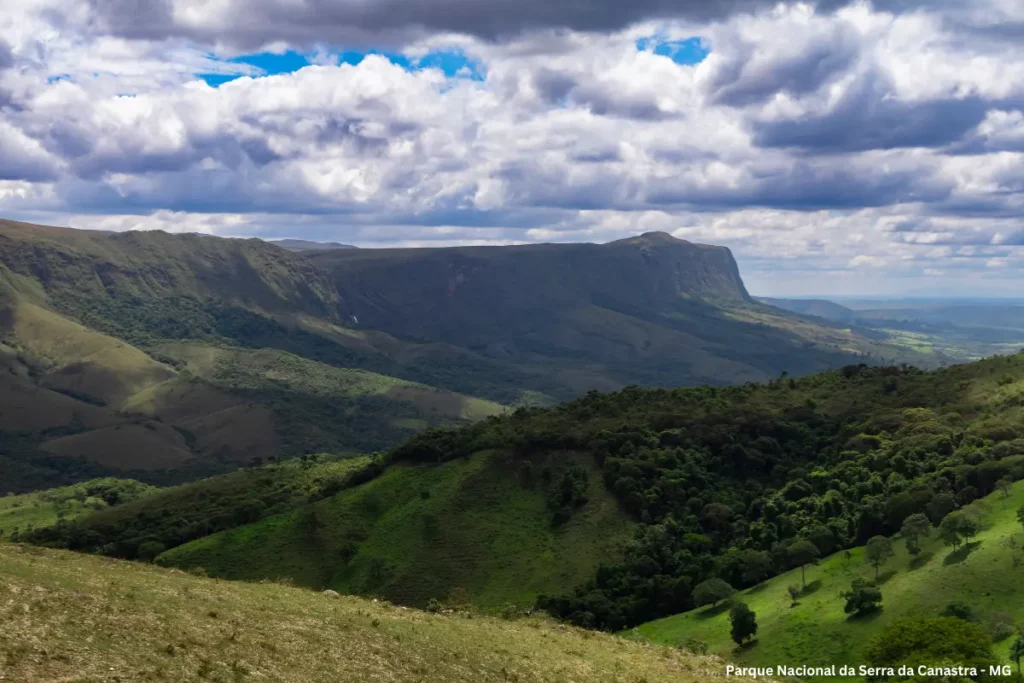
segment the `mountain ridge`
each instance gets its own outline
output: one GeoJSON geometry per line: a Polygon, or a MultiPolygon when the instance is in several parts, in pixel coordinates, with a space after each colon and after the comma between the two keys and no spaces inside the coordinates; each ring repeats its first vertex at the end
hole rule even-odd
{"type": "Polygon", "coordinates": [[[10,375],[3,399],[11,412],[30,392],[32,405],[53,407],[62,418],[41,431],[3,436],[0,453],[14,480],[39,481],[29,461],[76,472],[45,480],[53,486],[100,476],[132,474],[154,483],[182,481],[181,467],[236,467],[255,457],[388,448],[426,427],[466,422],[500,411],[503,405],[549,405],[594,390],[615,390],[631,384],[664,386],[764,381],[785,371],[796,376],[856,361],[909,360],[915,358],[835,325],[803,319],[755,302],[747,292],[733,256],[727,248],[693,244],[664,233],[646,233],[614,242],[421,249],[345,249],[293,252],[264,241],[156,231],[94,232],[0,220],[0,351],[10,375]],[[69,464],[77,456],[118,466],[118,470],[81,470],[69,464]],[[164,454],[148,464],[146,452],[164,454]]]}

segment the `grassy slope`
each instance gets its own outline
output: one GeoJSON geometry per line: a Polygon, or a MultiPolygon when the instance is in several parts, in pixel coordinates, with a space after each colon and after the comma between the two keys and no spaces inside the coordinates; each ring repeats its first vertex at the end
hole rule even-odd
{"type": "Polygon", "coordinates": [[[324,399],[351,399],[374,396],[393,401],[410,403],[425,419],[476,420],[502,412],[499,404],[363,370],[330,366],[289,353],[272,349],[254,350],[212,346],[188,342],[165,342],[154,347],[154,352],[183,361],[190,372],[228,390],[259,393],[269,387],[295,394],[324,399]]]}
{"type": "MultiPolygon", "coordinates": [[[[988,626],[1001,614],[1008,614],[1014,624],[1024,612],[1024,579],[1012,564],[1012,554],[1022,555],[1021,530],[1014,511],[1024,503],[1024,482],[1016,483],[1007,501],[997,492],[973,504],[983,515],[983,531],[978,534],[969,554],[944,545],[936,537],[922,544],[924,562],[912,563],[901,538],[893,538],[895,556],[879,569],[884,608],[880,614],[850,619],[843,611],[844,601],[837,596],[857,577],[873,579],[875,570],[864,562],[863,547],[851,550],[851,559],[840,551],[807,568],[808,593],[801,597],[796,607],[790,607],[787,586],[800,583],[799,568],[742,592],[739,597],[756,613],[759,627],[757,644],[738,651],[730,639],[728,613],[721,609],[702,609],[643,624],[633,632],[655,643],[678,644],[692,638],[708,642],[710,651],[751,665],[802,664],[861,664],[863,647],[880,629],[901,617],[934,616],[951,601],[968,602],[983,625],[988,626]],[[1011,549],[1004,542],[1013,535],[1017,540],[1017,549],[1011,549]]],[[[996,644],[997,653],[1006,658],[1011,637],[996,644]]]]}
{"type": "Polygon", "coordinates": [[[94,511],[99,507],[107,507],[100,498],[88,497],[82,501],[72,498],[63,502],[52,496],[75,487],[64,487],[40,492],[18,495],[11,495],[0,498],[0,536],[5,536],[14,531],[23,531],[51,526],[58,521],[58,509],[63,509],[65,518],[72,519],[94,511]]]}
{"type": "Polygon", "coordinates": [[[138,546],[147,540],[158,541],[168,548],[181,543],[183,533],[189,540],[199,534],[243,524],[253,519],[236,519],[238,508],[249,505],[249,515],[273,515],[304,505],[312,497],[316,497],[325,483],[334,480],[338,481],[367,465],[370,460],[368,456],[342,456],[318,455],[239,470],[223,475],[162,489],[141,499],[92,513],[77,520],[66,532],[72,548],[93,551],[109,545],[111,554],[134,558],[138,546]]]}
{"type": "MultiPolygon", "coordinates": [[[[84,459],[92,466],[85,476],[123,472],[168,483],[153,471],[198,467],[197,474],[214,474],[260,458],[324,451],[370,451],[391,446],[427,426],[471,421],[501,411],[494,403],[364,371],[330,366],[273,349],[254,350],[212,346],[196,342],[166,342],[151,347],[150,352],[188,372],[183,374],[123,341],[96,332],[16,296],[6,299],[0,350],[0,428],[23,433],[31,442],[18,461],[22,469],[7,474],[17,490],[68,482],[39,461],[49,455],[84,459]]],[[[0,456],[14,456],[0,446],[0,456]]]]}
{"type": "Polygon", "coordinates": [[[0,544],[0,623],[0,669],[9,681],[28,683],[59,680],[92,683],[112,681],[231,681],[264,680],[292,683],[400,681],[485,683],[491,681],[550,682],[689,683],[721,675],[721,661],[534,620],[504,621],[481,617],[440,616],[350,597],[331,598],[305,590],[280,585],[221,582],[158,568],[77,554],[0,544]]]}
{"type": "Polygon", "coordinates": [[[396,466],[375,480],[304,509],[190,543],[161,555],[158,562],[181,567],[203,566],[213,576],[244,579],[290,577],[304,585],[365,594],[378,594],[402,603],[422,605],[430,598],[444,599],[454,587],[465,589],[477,605],[494,608],[506,603],[532,605],[538,593],[566,590],[589,578],[598,563],[629,537],[632,525],[604,487],[590,458],[565,456],[590,468],[590,502],[561,529],[552,528],[541,481],[528,488],[519,481],[517,465],[498,453],[481,453],[471,458],[434,466],[396,466]],[[342,559],[347,548],[355,553],[347,563],[342,559]]]}
{"type": "Polygon", "coordinates": [[[473,420],[500,411],[497,404],[369,372],[333,366],[252,344],[293,344],[345,366],[364,358],[321,336],[298,332],[277,321],[305,317],[332,329],[346,314],[330,279],[303,258],[257,240],[234,240],[155,233],[110,234],[34,226],[0,220],[0,380],[0,428],[18,432],[15,444],[8,433],[0,435],[0,473],[19,491],[118,472],[166,483],[227,471],[256,458],[327,451],[370,451],[391,446],[427,426],[473,420]],[[197,357],[205,349],[218,357],[208,373],[178,374],[174,351],[197,357]],[[164,343],[161,338],[199,335],[207,344],[164,343]],[[233,335],[250,349],[223,350],[233,335]],[[89,465],[78,467],[71,462],[81,456],[89,465]]]}

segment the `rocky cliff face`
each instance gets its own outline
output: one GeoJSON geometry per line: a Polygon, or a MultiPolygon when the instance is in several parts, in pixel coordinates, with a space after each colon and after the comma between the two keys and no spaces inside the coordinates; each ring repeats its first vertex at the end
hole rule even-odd
{"type": "Polygon", "coordinates": [[[688,243],[663,233],[648,233],[641,236],[606,244],[552,244],[496,247],[330,251],[309,254],[311,261],[330,273],[343,299],[348,303],[362,325],[383,329],[402,335],[460,343],[511,328],[526,329],[587,305],[656,313],[684,298],[711,301],[746,302],[749,298],[729,249],[688,243]]]}

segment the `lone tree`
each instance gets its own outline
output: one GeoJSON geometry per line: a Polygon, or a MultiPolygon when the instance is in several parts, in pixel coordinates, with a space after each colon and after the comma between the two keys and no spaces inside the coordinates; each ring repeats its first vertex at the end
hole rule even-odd
{"type": "Polygon", "coordinates": [[[980,529],[980,522],[974,511],[958,510],[948,514],[942,521],[939,528],[940,536],[947,544],[953,546],[954,550],[958,549],[961,543],[973,539],[980,529]]]}
{"type": "Polygon", "coordinates": [[[927,516],[921,513],[918,513],[908,516],[902,525],[901,532],[904,537],[907,550],[912,556],[916,557],[920,552],[920,541],[930,536],[932,528],[931,524],[927,516]]]}
{"type": "Polygon", "coordinates": [[[879,568],[894,554],[891,542],[889,538],[882,536],[875,536],[868,541],[865,547],[865,560],[875,568],[875,580],[877,583],[878,578],[879,568]]]}
{"type": "Polygon", "coordinates": [[[960,524],[960,531],[963,537],[969,542],[974,538],[980,529],[980,521],[976,513],[972,510],[965,510],[960,524]]]}
{"type": "Polygon", "coordinates": [[[844,613],[862,615],[879,610],[882,600],[882,595],[880,589],[861,578],[852,580],[850,590],[839,595],[846,600],[844,608],[844,613]]]}
{"type": "Polygon", "coordinates": [[[738,645],[743,645],[746,640],[752,637],[757,633],[758,627],[755,613],[744,603],[740,602],[736,602],[730,610],[731,636],[734,642],[738,645]]]}
{"type": "Polygon", "coordinates": [[[1004,476],[996,482],[996,487],[1001,493],[1004,500],[1008,498],[1012,488],[1013,480],[1010,476],[1004,476]]]}
{"type": "Polygon", "coordinates": [[[697,585],[694,590],[693,594],[693,598],[697,606],[712,605],[716,604],[730,597],[736,590],[727,582],[719,578],[711,578],[697,585]]]}
{"type": "Polygon", "coordinates": [[[1017,521],[1024,527],[1024,505],[1020,506],[1018,509],[1016,515],[1017,521]]]}
{"type": "Polygon", "coordinates": [[[1021,659],[1024,658],[1024,637],[1018,636],[1013,642],[1010,647],[1009,654],[1010,659],[1016,663],[1019,676],[1021,673],[1021,659]]]}
{"type": "Polygon", "coordinates": [[[796,584],[790,584],[787,589],[789,595],[791,600],[791,607],[795,607],[797,604],[797,600],[801,592],[801,587],[796,584]]]}
{"type": "Polygon", "coordinates": [[[819,557],[820,553],[817,547],[807,539],[800,538],[790,544],[787,551],[787,555],[791,563],[801,568],[801,579],[802,587],[806,589],[805,570],[806,565],[813,562],[819,557]]]}
{"type": "MultiPolygon", "coordinates": [[[[962,541],[963,513],[959,511],[953,511],[945,516],[939,526],[939,536],[947,545],[951,545],[956,552],[962,541]]],[[[1017,516],[1020,517],[1020,511],[1017,516]]]]}

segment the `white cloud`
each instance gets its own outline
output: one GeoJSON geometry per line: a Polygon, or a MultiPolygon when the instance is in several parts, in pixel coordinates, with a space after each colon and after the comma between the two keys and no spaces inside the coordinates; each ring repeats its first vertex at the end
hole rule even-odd
{"type": "Polygon", "coordinates": [[[415,57],[454,47],[486,68],[485,80],[448,79],[437,69],[409,71],[379,56],[339,66],[339,13],[326,18],[322,29],[311,23],[258,24],[280,16],[281,2],[262,0],[238,18],[234,0],[206,4],[172,1],[172,31],[160,27],[158,11],[124,26],[83,0],[27,0],[0,12],[0,119],[0,215],[106,229],[148,229],[337,240],[371,246],[583,240],[606,241],[649,230],[732,247],[753,290],[813,293],[827,275],[841,287],[867,286],[859,271],[872,268],[872,288],[991,272],[990,263],[1012,262],[1024,241],[1018,221],[1024,192],[1023,53],[1011,42],[985,37],[998,14],[1024,19],[1011,2],[968,13],[931,7],[896,15],[860,2],[830,14],[805,5],[772,5],[759,14],[692,13],[680,20],[637,10],[637,20],[581,32],[537,25],[508,40],[489,42],[446,26],[352,26],[350,34],[415,57]],[[313,65],[289,74],[262,76],[258,68],[222,58],[260,47],[317,49],[313,65]],[[652,35],[705,38],[712,55],[694,67],[636,47],[636,39],[652,35]],[[202,72],[244,76],[214,89],[195,77],[202,72]]]}

